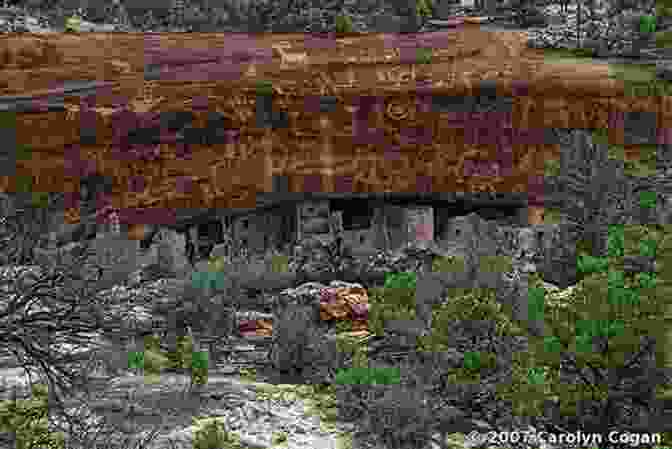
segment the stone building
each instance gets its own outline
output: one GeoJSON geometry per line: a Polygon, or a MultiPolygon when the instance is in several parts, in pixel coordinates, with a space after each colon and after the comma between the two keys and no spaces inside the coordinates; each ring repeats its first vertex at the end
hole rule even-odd
{"type": "MultiPolygon", "coordinates": [[[[136,224],[132,225],[102,224],[88,219],[77,225],[66,225],[71,240],[92,239],[103,264],[118,267],[121,263],[129,274],[149,265],[160,265],[182,278],[189,276],[200,262],[211,257],[224,257],[228,261],[241,255],[259,259],[270,253],[291,255],[295,244],[314,239],[327,243],[339,241],[354,256],[367,256],[381,250],[394,252],[410,244],[421,247],[431,245],[434,251],[448,255],[462,252],[460,245],[488,230],[472,229],[472,221],[459,219],[474,212],[488,222],[515,228],[528,227],[531,220],[544,220],[532,212],[523,195],[403,194],[336,194],[323,193],[290,195],[264,194],[257,196],[257,207],[252,209],[202,210],[175,210],[175,221],[161,226],[136,224]],[[120,230],[118,234],[111,232],[113,228],[120,230]]],[[[67,252],[67,237],[61,232],[56,246],[67,252]]],[[[534,227],[539,241],[546,239],[545,225],[534,227]]],[[[564,265],[562,259],[555,264],[564,265]]]]}
{"type": "Polygon", "coordinates": [[[353,255],[367,254],[377,250],[394,251],[412,242],[420,246],[431,244],[450,252],[448,241],[453,239],[448,224],[451,218],[476,212],[484,218],[516,226],[527,226],[529,211],[522,199],[511,198],[497,199],[459,199],[454,195],[434,195],[430,196],[395,194],[389,195],[355,195],[322,194],[293,199],[259,199],[259,206],[253,210],[205,211],[181,218],[175,224],[161,227],[146,227],[145,241],[158,237],[163,241],[170,234],[180,234],[181,238],[172,238],[172,250],[177,254],[187,254],[192,263],[212,256],[230,258],[243,252],[249,255],[261,255],[270,251],[285,253],[297,242],[314,239],[327,243],[340,239],[341,245],[349,248],[353,255]]]}

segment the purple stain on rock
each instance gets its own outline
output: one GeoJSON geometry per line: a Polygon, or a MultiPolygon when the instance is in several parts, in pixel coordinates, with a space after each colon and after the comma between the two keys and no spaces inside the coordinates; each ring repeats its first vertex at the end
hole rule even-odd
{"type": "Polygon", "coordinates": [[[64,168],[67,176],[79,176],[85,169],[85,161],[81,160],[79,146],[72,145],[67,147],[64,151],[64,168]]]}
{"type": "Polygon", "coordinates": [[[130,102],[130,100],[127,96],[121,95],[112,95],[111,97],[111,101],[112,107],[117,108],[127,108],[130,102]]]}
{"type": "Polygon", "coordinates": [[[533,145],[541,145],[546,144],[546,133],[544,128],[533,128],[528,130],[527,135],[528,139],[526,144],[533,145]]]}
{"type": "Polygon", "coordinates": [[[31,110],[37,112],[47,112],[49,108],[49,102],[46,100],[42,99],[38,99],[36,100],[31,100],[30,103],[29,110],[31,110]]]}
{"type": "Polygon", "coordinates": [[[530,128],[524,129],[520,128],[516,128],[515,137],[514,142],[521,145],[533,145],[539,143],[539,134],[536,129],[530,128]]]}
{"type": "Polygon", "coordinates": [[[97,173],[96,160],[87,159],[83,161],[83,176],[89,176],[94,174],[97,173]]]}
{"type": "Polygon", "coordinates": [[[225,130],[224,133],[225,137],[224,142],[227,143],[237,143],[239,140],[240,135],[240,131],[238,130],[225,130]]]}
{"type": "Polygon", "coordinates": [[[384,154],[385,159],[391,161],[397,161],[401,159],[401,150],[399,146],[393,146],[391,147],[387,147],[384,154]]]}
{"type": "Polygon", "coordinates": [[[369,128],[366,124],[361,124],[355,125],[353,122],[353,143],[356,145],[373,145],[382,143],[384,140],[384,130],[377,128],[369,128]]]}
{"type": "Polygon", "coordinates": [[[170,210],[162,207],[160,208],[153,208],[145,212],[146,219],[146,223],[150,225],[161,225],[170,224],[175,222],[175,214],[170,210]]]}
{"type": "Polygon", "coordinates": [[[177,178],[176,183],[176,189],[179,193],[183,194],[187,194],[192,193],[194,186],[193,180],[189,176],[185,176],[177,178]]]}
{"type": "Polygon", "coordinates": [[[433,181],[431,176],[423,175],[416,175],[416,191],[419,193],[432,193],[433,189],[433,181]]]}
{"type": "Polygon", "coordinates": [[[167,67],[161,70],[160,79],[164,80],[179,81],[232,81],[240,78],[242,71],[240,64],[232,64],[230,60],[222,60],[213,62],[196,64],[184,66],[167,67]]]}
{"type": "Polygon", "coordinates": [[[472,126],[465,130],[465,139],[469,144],[474,145],[487,145],[488,135],[487,127],[483,126],[480,124],[476,126],[472,126]]]}
{"type": "Polygon", "coordinates": [[[476,167],[476,163],[474,160],[468,159],[463,162],[463,176],[468,177],[470,177],[476,175],[477,171],[476,167]]]}
{"type": "Polygon", "coordinates": [[[530,175],[528,179],[528,200],[531,204],[538,205],[543,204],[545,185],[543,176],[534,175],[530,175]]]}
{"type": "Polygon", "coordinates": [[[140,176],[133,176],[129,178],[129,187],[128,187],[131,192],[138,193],[143,192],[145,189],[145,182],[144,177],[140,176]]]}
{"type": "Polygon", "coordinates": [[[616,112],[610,112],[608,120],[608,127],[611,129],[623,129],[625,125],[625,113],[618,111],[616,112]]]}
{"type": "Polygon", "coordinates": [[[512,92],[512,97],[525,96],[529,96],[529,89],[530,83],[526,80],[513,80],[511,84],[512,92]]]}
{"type": "Polygon", "coordinates": [[[514,166],[514,161],[513,148],[510,146],[498,146],[498,153],[497,160],[500,168],[500,172],[502,176],[508,176],[512,173],[514,166]]]}
{"type": "Polygon", "coordinates": [[[452,128],[457,127],[463,127],[467,126],[469,122],[468,113],[460,112],[447,112],[442,114],[444,119],[447,126],[452,128]]]}
{"type": "Polygon", "coordinates": [[[464,142],[468,145],[478,145],[479,139],[479,128],[469,123],[463,127],[464,142]]]}
{"type": "Polygon", "coordinates": [[[303,180],[303,191],[307,193],[317,193],[322,192],[322,180],[320,174],[314,174],[312,175],[304,175],[303,180]]]}
{"type": "Polygon", "coordinates": [[[251,52],[242,50],[234,50],[230,57],[233,63],[241,64],[248,63],[252,61],[254,56],[251,52]]]}
{"type": "Polygon", "coordinates": [[[354,120],[365,121],[369,120],[369,115],[376,110],[376,104],[380,101],[374,96],[360,96],[357,101],[355,108],[354,116],[354,120]]]}
{"type": "Polygon", "coordinates": [[[80,102],[80,107],[83,108],[94,108],[96,107],[97,99],[97,95],[93,94],[95,95],[90,95],[81,97],[80,102]]]}
{"type": "Polygon", "coordinates": [[[65,192],[64,195],[64,205],[66,209],[71,209],[78,208],[80,203],[80,196],[78,192],[65,192]]]}
{"type": "Polygon", "coordinates": [[[385,34],[383,37],[383,41],[385,49],[390,49],[395,48],[398,46],[399,42],[399,38],[397,35],[391,34],[385,34]]]}
{"type": "Polygon", "coordinates": [[[178,142],[175,147],[175,153],[177,158],[180,159],[190,159],[192,154],[191,148],[190,148],[189,144],[188,144],[184,142],[178,142]]]}
{"type": "Polygon", "coordinates": [[[318,113],[320,110],[320,96],[314,95],[309,95],[304,98],[304,108],[306,112],[313,113],[318,113]]]}
{"type": "Polygon", "coordinates": [[[338,193],[353,193],[353,176],[348,176],[340,175],[335,177],[335,191],[338,193]]]}
{"type": "Polygon", "coordinates": [[[177,142],[177,138],[176,133],[172,132],[169,132],[162,130],[160,136],[159,135],[159,140],[161,144],[174,144],[177,142]]]}
{"type": "MultiPolygon", "coordinates": [[[[432,108],[432,97],[430,94],[426,94],[422,93],[422,88],[418,86],[418,95],[416,98],[416,103],[417,111],[421,113],[427,113],[431,112],[432,108]]],[[[427,89],[431,88],[431,84],[427,89]]]]}
{"type": "Polygon", "coordinates": [[[401,64],[415,64],[418,60],[418,48],[416,47],[406,46],[408,47],[403,47],[399,48],[399,58],[401,64]]]}
{"type": "Polygon", "coordinates": [[[501,167],[499,162],[490,160],[465,160],[463,165],[464,175],[467,176],[492,177],[496,177],[500,175],[501,171],[501,167]]]}
{"type": "Polygon", "coordinates": [[[672,128],[662,127],[663,128],[658,128],[657,140],[657,144],[662,145],[672,145],[672,128]]]}
{"type": "Polygon", "coordinates": [[[120,139],[112,143],[111,150],[112,156],[119,160],[127,161],[130,160],[129,155],[132,149],[130,144],[124,139],[120,139]]]}
{"type": "Polygon", "coordinates": [[[432,143],[432,132],[430,128],[426,127],[409,127],[401,129],[400,139],[402,145],[426,145],[432,143]]]}
{"type": "Polygon", "coordinates": [[[192,108],[197,109],[207,109],[208,107],[208,100],[207,96],[199,96],[201,97],[196,97],[192,98],[192,108]]]}
{"type": "Polygon", "coordinates": [[[499,128],[497,131],[498,135],[496,141],[498,148],[511,148],[514,143],[514,128],[499,128]]]}
{"type": "Polygon", "coordinates": [[[357,320],[364,320],[368,319],[369,304],[367,303],[363,303],[365,304],[354,304],[350,307],[353,313],[353,318],[357,320]]]}
{"type": "Polygon", "coordinates": [[[314,34],[304,34],[304,44],[306,49],[313,50],[323,50],[332,49],[336,48],[336,41],[333,36],[328,35],[314,34]]]}
{"type": "Polygon", "coordinates": [[[113,115],[112,120],[112,126],[115,132],[115,135],[123,135],[129,132],[129,131],[138,127],[138,121],[137,116],[134,112],[127,109],[122,109],[113,115]]]}

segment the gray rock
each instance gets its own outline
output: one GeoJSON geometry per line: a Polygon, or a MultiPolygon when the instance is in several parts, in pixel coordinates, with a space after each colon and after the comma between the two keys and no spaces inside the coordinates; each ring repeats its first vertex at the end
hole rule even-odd
{"type": "Polygon", "coordinates": [[[668,81],[672,81],[672,62],[668,61],[663,61],[656,63],[656,77],[663,80],[668,81]]]}
{"type": "Polygon", "coordinates": [[[373,23],[373,27],[377,32],[390,33],[395,33],[400,31],[401,25],[401,17],[395,15],[389,14],[382,14],[375,17],[373,23]]]}

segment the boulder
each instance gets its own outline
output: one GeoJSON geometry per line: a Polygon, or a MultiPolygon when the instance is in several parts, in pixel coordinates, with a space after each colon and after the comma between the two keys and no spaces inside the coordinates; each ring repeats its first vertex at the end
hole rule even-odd
{"type": "Polygon", "coordinates": [[[672,64],[668,61],[660,61],[656,63],[656,77],[665,81],[672,81],[672,64]]]}
{"type": "Polygon", "coordinates": [[[540,10],[532,8],[524,8],[517,11],[517,13],[514,17],[514,21],[520,26],[525,28],[534,27],[544,27],[548,25],[548,20],[546,16],[540,10]]]}
{"type": "Polygon", "coordinates": [[[164,269],[175,274],[179,278],[185,278],[191,270],[191,265],[186,252],[186,240],[185,235],[170,229],[164,229],[160,231],[157,259],[157,263],[164,269]]]}

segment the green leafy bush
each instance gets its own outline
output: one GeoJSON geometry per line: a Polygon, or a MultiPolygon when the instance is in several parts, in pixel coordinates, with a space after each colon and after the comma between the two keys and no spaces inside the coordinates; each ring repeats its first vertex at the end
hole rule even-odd
{"type": "Polygon", "coordinates": [[[403,273],[391,274],[386,275],[386,279],[383,288],[373,288],[369,290],[369,301],[370,307],[369,312],[368,323],[369,331],[377,335],[382,335],[384,331],[385,323],[391,320],[397,320],[414,319],[416,308],[415,289],[416,291],[416,276],[413,272],[403,273]]]}
{"type": "Polygon", "coordinates": [[[362,385],[377,384],[383,385],[390,384],[398,384],[400,378],[399,369],[381,368],[357,367],[353,367],[353,368],[342,370],[336,375],[336,384],[358,384],[362,385]]]}
{"type": "Polygon", "coordinates": [[[418,51],[417,58],[417,63],[420,64],[430,64],[432,60],[432,49],[430,48],[419,48],[418,51]]]}
{"type": "Polygon", "coordinates": [[[432,262],[432,272],[464,272],[466,265],[463,257],[436,257],[432,262]]]}
{"type": "Polygon", "coordinates": [[[0,402],[0,431],[13,433],[16,438],[16,449],[64,449],[64,434],[50,432],[48,426],[49,413],[48,396],[48,390],[46,385],[39,384],[32,387],[32,398],[24,400],[9,400],[0,402]]]}
{"type": "Polygon", "coordinates": [[[194,384],[203,385],[207,384],[208,376],[209,361],[208,356],[209,356],[208,352],[202,351],[192,352],[192,361],[191,365],[192,375],[192,380],[194,384]]]}
{"type": "Polygon", "coordinates": [[[349,33],[353,32],[353,28],[352,19],[348,16],[342,14],[336,17],[335,25],[337,33],[349,33]]]}
{"type": "Polygon", "coordinates": [[[431,4],[428,0],[417,0],[416,5],[416,9],[418,16],[425,18],[425,19],[431,17],[432,13],[432,9],[431,4]]]}
{"type": "MultiPolygon", "coordinates": [[[[637,397],[648,403],[654,400],[653,396],[641,397],[644,391],[649,396],[671,386],[659,368],[670,365],[670,357],[664,350],[670,338],[669,311],[665,292],[654,287],[669,283],[656,277],[655,273],[639,273],[631,279],[608,263],[613,259],[588,258],[584,256],[578,268],[589,274],[578,285],[567,307],[559,308],[544,316],[548,334],[542,339],[533,339],[529,352],[516,354],[513,383],[499,387],[499,399],[513,402],[516,415],[542,416],[547,397],[559,398],[557,409],[565,421],[587,425],[592,420],[607,416],[612,420],[603,423],[613,430],[625,424],[618,420],[629,398],[637,397]],[[653,367],[644,360],[642,346],[652,336],[657,343],[654,348],[657,363],[653,367]],[[567,374],[578,372],[589,366],[593,376],[581,376],[568,381],[567,374]],[[641,364],[639,370],[633,370],[634,362],[641,364]],[[584,408],[589,403],[593,414],[584,408]]],[[[641,227],[611,227],[609,238],[609,252],[616,259],[640,246],[627,237],[642,231],[641,227]]],[[[650,254],[650,247],[659,247],[660,238],[652,239],[645,245],[650,254]]]]}
{"type": "Polygon", "coordinates": [[[263,80],[261,80],[257,82],[257,84],[256,91],[257,95],[265,96],[269,96],[273,94],[273,91],[272,82],[263,80]]]}
{"type": "Polygon", "coordinates": [[[272,443],[276,445],[281,444],[287,441],[288,437],[287,433],[285,432],[278,432],[273,434],[272,443]]]}
{"type": "Polygon", "coordinates": [[[225,424],[216,418],[201,419],[193,418],[195,425],[199,425],[199,429],[195,432],[193,445],[194,449],[241,449],[243,448],[238,437],[230,433],[226,428],[225,424]]]}
{"type": "Polygon", "coordinates": [[[166,357],[168,360],[168,367],[174,369],[187,369],[191,367],[192,361],[193,344],[189,336],[178,336],[177,339],[176,351],[167,351],[166,357]]]}
{"type": "Polygon", "coordinates": [[[382,289],[369,289],[369,306],[368,327],[370,332],[376,335],[383,335],[386,321],[397,320],[414,319],[416,310],[415,301],[415,288],[384,288],[382,289]]]}
{"type": "Polygon", "coordinates": [[[391,290],[395,289],[408,290],[415,290],[417,282],[416,274],[413,272],[403,272],[401,273],[390,273],[386,275],[385,279],[384,288],[391,290]]]}

